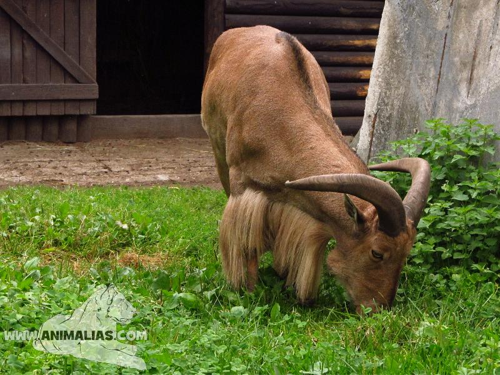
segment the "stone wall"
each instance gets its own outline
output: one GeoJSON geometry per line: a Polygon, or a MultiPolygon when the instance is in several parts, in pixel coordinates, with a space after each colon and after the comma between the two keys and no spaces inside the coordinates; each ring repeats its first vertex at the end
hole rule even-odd
{"type": "MultiPolygon", "coordinates": [[[[387,148],[390,141],[404,138],[421,128],[426,119],[442,117],[456,123],[460,118],[478,118],[482,123],[493,124],[500,132],[500,0],[387,0],[383,15],[362,128],[358,136],[357,151],[365,161],[376,156],[378,152],[387,148]]],[[[497,158],[500,158],[500,145],[497,144],[497,158]]]]}

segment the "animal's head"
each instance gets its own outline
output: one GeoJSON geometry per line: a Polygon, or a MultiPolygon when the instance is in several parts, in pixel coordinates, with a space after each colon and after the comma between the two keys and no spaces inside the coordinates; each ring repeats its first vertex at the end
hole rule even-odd
{"type": "Polygon", "coordinates": [[[416,236],[416,228],[426,203],[430,185],[430,166],[425,160],[417,158],[406,158],[387,163],[371,166],[371,170],[380,170],[409,172],[412,176],[412,185],[403,201],[389,184],[370,176],[362,174],[337,174],[310,177],[291,182],[287,182],[287,186],[296,189],[345,193],[345,208],[347,215],[353,222],[353,230],[337,240],[337,248],[330,253],[327,261],[329,269],[345,287],[356,307],[357,311],[361,313],[361,305],[376,310],[380,307],[390,307],[396,294],[401,270],[410,251],[416,236]],[[372,204],[375,210],[361,211],[347,194],[355,196],[372,204]]]}

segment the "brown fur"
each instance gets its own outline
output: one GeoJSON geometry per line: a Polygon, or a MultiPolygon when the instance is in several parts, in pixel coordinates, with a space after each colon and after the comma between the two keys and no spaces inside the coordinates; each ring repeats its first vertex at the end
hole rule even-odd
{"type": "Polygon", "coordinates": [[[331,236],[326,226],[291,205],[280,203],[271,203],[262,193],[248,189],[241,195],[237,197],[231,196],[225,209],[220,229],[220,244],[224,270],[229,282],[237,289],[247,284],[248,289],[253,289],[255,281],[253,274],[249,284],[247,274],[256,272],[249,272],[248,265],[250,261],[254,268],[259,258],[264,252],[269,250],[273,251],[275,269],[286,281],[286,285],[294,285],[299,299],[304,302],[315,300],[321,274],[322,262],[326,245],[331,236]]]}
{"type": "Polygon", "coordinates": [[[378,214],[372,204],[353,196],[346,210],[343,194],[292,190],[285,187],[285,181],[317,175],[344,173],[369,174],[368,168],[346,144],[331,115],[329,88],[322,71],[312,55],[292,36],[267,26],[228,30],[216,41],[211,55],[202,95],[202,123],[211,140],[220,179],[229,198],[220,227],[220,242],[224,271],[230,283],[237,288],[245,285],[252,291],[257,279],[258,260],[264,251],[273,251],[275,270],[285,278],[287,284],[295,286],[299,300],[304,303],[314,299],[317,293],[325,247],[330,238],[336,238],[337,248],[329,254],[327,262],[330,271],[343,283],[357,306],[390,305],[394,297],[401,268],[411,248],[415,235],[412,226],[393,239],[378,230],[378,214]],[[372,250],[385,254],[383,262],[374,258],[372,250]]]}

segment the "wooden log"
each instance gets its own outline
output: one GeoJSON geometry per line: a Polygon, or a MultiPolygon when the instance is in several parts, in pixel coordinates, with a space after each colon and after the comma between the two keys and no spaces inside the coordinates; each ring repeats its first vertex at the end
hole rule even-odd
{"type": "Polygon", "coordinates": [[[26,125],[25,120],[27,120],[23,117],[11,117],[9,125],[9,140],[25,140],[26,136],[26,125]]]}
{"type": "Polygon", "coordinates": [[[78,116],[77,138],[77,142],[87,142],[91,141],[91,130],[92,130],[90,121],[86,121],[85,117],[88,117],[86,116],[78,116]]]}
{"type": "Polygon", "coordinates": [[[382,14],[384,3],[379,1],[361,1],[339,0],[303,0],[299,1],[289,0],[276,0],[272,1],[266,0],[226,0],[226,13],[233,14],[252,14],[275,15],[321,16],[369,17],[380,18],[382,14]]]}
{"type": "MultiPolygon", "coordinates": [[[[50,57],[44,49],[39,47],[36,52],[37,65],[37,69],[36,73],[37,77],[37,83],[45,84],[50,83],[50,57]]],[[[50,32],[50,0],[38,0],[36,16],[37,23],[42,30],[48,35],[50,32]]],[[[49,115],[51,110],[51,103],[48,101],[37,101],[37,115],[49,115]]]]}
{"type": "Polygon", "coordinates": [[[313,35],[299,34],[294,36],[309,50],[318,51],[374,51],[376,46],[377,36],[357,35],[331,35],[319,34],[313,35]]]}
{"type": "Polygon", "coordinates": [[[44,117],[43,122],[43,141],[50,142],[55,142],[58,140],[59,130],[59,117],[55,116],[47,116],[49,117],[44,117]]]}
{"type": "MultiPolygon", "coordinates": [[[[37,79],[36,74],[37,63],[36,56],[36,46],[34,41],[28,33],[24,30],[22,39],[23,49],[23,84],[35,84],[37,79]]],[[[25,14],[31,19],[36,19],[36,1],[28,0],[23,0],[22,8],[25,14]]],[[[23,101],[23,114],[29,116],[36,115],[37,106],[35,101],[23,101]]]]}
{"type": "Polygon", "coordinates": [[[43,118],[39,116],[31,116],[33,117],[28,117],[26,120],[26,140],[29,141],[40,141],[42,140],[43,130],[43,118]]]}
{"type": "Polygon", "coordinates": [[[331,98],[335,100],[342,99],[362,99],[366,98],[368,91],[368,84],[364,83],[329,83],[330,92],[331,98]]]}
{"type": "Polygon", "coordinates": [[[334,52],[316,51],[311,52],[321,66],[370,66],[373,64],[374,54],[373,52],[334,52]]]}
{"type": "Polygon", "coordinates": [[[249,27],[257,25],[268,25],[290,33],[337,34],[378,34],[380,19],[364,18],[319,17],[286,16],[274,15],[244,15],[228,14],[226,17],[226,29],[241,27],[249,27]]]}
{"type": "Polygon", "coordinates": [[[67,143],[75,143],[77,140],[77,116],[64,116],[60,118],[59,138],[60,140],[67,143]]]}
{"type": "Polygon", "coordinates": [[[9,132],[9,118],[7,117],[0,117],[0,142],[3,142],[8,140],[9,132]]]}
{"type": "MultiPolygon", "coordinates": [[[[64,48],[64,0],[50,0],[50,37],[59,48],[64,48]]],[[[51,60],[50,75],[52,83],[64,83],[64,71],[60,64],[52,58],[51,60]]],[[[65,112],[64,102],[60,100],[58,101],[51,102],[51,114],[56,115],[63,115],[65,112]]]]}
{"type": "Polygon", "coordinates": [[[322,67],[323,72],[328,82],[365,82],[369,81],[371,73],[371,68],[355,67],[322,67]]]}
{"type": "MultiPolygon", "coordinates": [[[[6,13],[1,9],[0,10],[0,81],[0,85],[5,84],[11,84],[11,44],[10,19],[6,13]]],[[[0,116],[11,116],[11,102],[0,102],[0,116]]],[[[2,140],[2,136],[0,133],[0,141],[2,140]]],[[[2,132],[1,128],[0,132],[2,132]]]]}
{"type": "MultiPolygon", "coordinates": [[[[12,19],[10,23],[11,27],[11,81],[14,85],[16,83],[23,84],[23,51],[22,44],[23,32],[20,26],[12,19]]],[[[11,102],[11,116],[23,116],[23,102],[11,102]]],[[[22,6],[22,0],[16,0],[17,5],[22,6]]]]}
{"type": "Polygon", "coordinates": [[[365,100],[331,100],[332,113],[334,117],[346,117],[363,116],[365,107],[365,100]]]}
{"type": "Polygon", "coordinates": [[[344,135],[354,135],[358,132],[362,125],[363,119],[362,115],[357,117],[338,117],[334,119],[344,135]]]}
{"type": "Polygon", "coordinates": [[[213,45],[218,37],[224,32],[225,28],[225,0],[205,0],[205,32],[204,30],[205,38],[205,54],[204,58],[205,64],[205,72],[207,68],[210,55],[213,45]]]}
{"type": "MultiPolygon", "coordinates": [[[[80,0],[80,66],[95,80],[96,78],[96,0],[80,0]]],[[[80,101],[80,114],[96,114],[96,105],[95,101],[80,101]]]]}
{"type": "MultiPolygon", "coordinates": [[[[75,62],[79,62],[80,56],[79,44],[80,42],[80,30],[79,26],[80,16],[80,0],[72,0],[70,1],[66,1],[64,10],[65,14],[65,26],[64,31],[65,47],[65,51],[75,62]]],[[[78,101],[65,101],[65,114],[70,114],[72,115],[80,113],[80,105],[78,101]]],[[[65,73],[65,83],[78,83],[74,76],[68,73],[65,73]]],[[[76,141],[76,124],[75,127],[74,142],[76,141]]],[[[72,138],[71,139],[65,142],[71,142],[72,138]]]]}

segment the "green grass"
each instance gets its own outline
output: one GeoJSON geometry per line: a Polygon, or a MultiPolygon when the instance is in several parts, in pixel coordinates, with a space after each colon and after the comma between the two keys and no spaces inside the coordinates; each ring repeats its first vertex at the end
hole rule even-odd
{"type": "Polygon", "coordinates": [[[37,351],[28,343],[3,340],[3,331],[37,329],[43,322],[57,314],[68,314],[86,300],[98,285],[113,282],[138,311],[128,329],[148,330],[148,340],[136,343],[150,373],[327,374],[445,374],[500,373],[500,299],[498,282],[479,282],[466,271],[450,276],[425,271],[410,261],[403,274],[394,309],[370,316],[360,317],[352,313],[343,291],[330,277],[324,274],[319,300],[313,308],[298,307],[293,291],[283,289],[283,285],[270,266],[270,256],[264,257],[260,270],[260,281],[254,294],[235,292],[226,285],[221,271],[217,245],[218,225],[226,199],[222,192],[204,189],[150,188],[145,189],[113,188],[73,189],[62,190],[42,188],[14,188],[0,192],[0,372],[5,373],[76,373],[136,373],[136,371],[65,356],[58,356],[37,351]],[[123,262],[123,254],[138,254],[144,265],[134,265],[123,262]]]}

